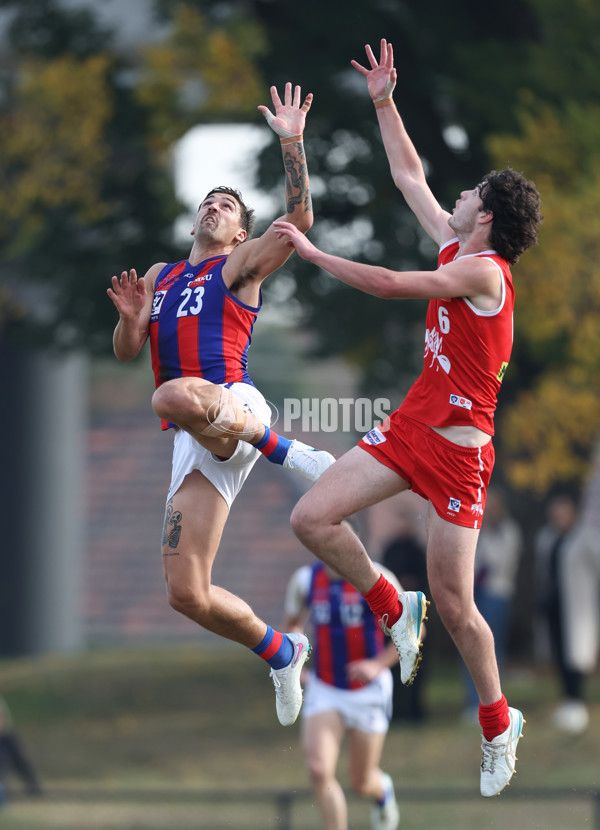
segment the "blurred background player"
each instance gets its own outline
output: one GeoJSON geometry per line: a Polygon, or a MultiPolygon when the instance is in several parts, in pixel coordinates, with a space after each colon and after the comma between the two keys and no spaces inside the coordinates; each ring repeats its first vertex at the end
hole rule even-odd
{"type": "MultiPolygon", "coordinates": [[[[397,502],[394,510],[395,532],[382,549],[381,563],[396,576],[405,591],[416,591],[420,589],[427,595],[429,591],[427,580],[426,551],[417,523],[415,511],[409,504],[397,502]]],[[[408,686],[402,684],[400,676],[400,666],[398,661],[391,667],[394,680],[393,695],[393,720],[417,723],[423,721],[426,716],[424,697],[427,674],[427,667],[422,665],[412,684],[408,686]]]]}
{"type": "MultiPolygon", "coordinates": [[[[300,567],[292,576],[286,592],[284,628],[301,633],[310,624],[312,641],[311,669],[306,679],[301,734],[312,786],[322,815],[324,830],[348,830],[348,809],[343,789],[335,774],[344,735],[348,733],[351,788],[360,796],[373,801],[371,816],[373,830],[395,830],[399,822],[399,812],[391,777],[379,767],[391,715],[393,682],[390,667],[399,661],[393,642],[385,644],[383,632],[365,600],[355,588],[322,563],[300,567]]],[[[380,568],[387,578],[401,590],[395,576],[385,568],[380,568]]]]}
{"type": "MultiPolygon", "coordinates": [[[[138,281],[135,269],[113,278],[108,294],[120,314],[114,334],[114,353],[120,361],[135,359],[149,337],[156,387],[152,405],[165,430],[174,426],[173,468],[166,508],[162,542],[164,572],[171,606],[204,628],[253,650],[271,666],[279,721],[286,726],[294,722],[301,706],[300,670],[310,648],[305,636],[278,633],[256,616],[245,601],[211,582],[212,567],[232,503],[260,454],[313,480],[334,460],[333,456],[271,432],[269,405],[251,381],[247,368],[247,353],[255,320],[261,307],[261,283],[288,259],[291,252],[271,226],[258,238],[250,239],[255,221],[239,192],[227,186],[213,189],[201,203],[191,233],[194,239],[188,259],[175,264],[157,263],[138,281]]],[[[280,138],[285,172],[286,218],[304,234],[312,225],[313,217],[303,139],[305,119],[313,98],[310,93],[301,105],[301,89],[287,82],[283,104],[275,87],[270,88],[275,114],[262,105],[259,109],[280,138]]]]}

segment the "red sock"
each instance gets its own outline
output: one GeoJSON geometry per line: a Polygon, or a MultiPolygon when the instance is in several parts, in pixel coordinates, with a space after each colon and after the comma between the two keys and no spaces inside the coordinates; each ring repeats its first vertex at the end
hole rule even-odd
{"type": "Polygon", "coordinates": [[[508,706],[505,696],[503,696],[495,703],[488,705],[479,704],[479,720],[485,740],[490,741],[508,728],[510,721],[508,706]]]}
{"type": "Polygon", "coordinates": [[[399,601],[397,589],[381,574],[378,580],[373,587],[363,595],[373,613],[378,617],[382,617],[384,614],[388,614],[387,626],[390,627],[399,619],[402,612],[402,606],[399,601]]]}

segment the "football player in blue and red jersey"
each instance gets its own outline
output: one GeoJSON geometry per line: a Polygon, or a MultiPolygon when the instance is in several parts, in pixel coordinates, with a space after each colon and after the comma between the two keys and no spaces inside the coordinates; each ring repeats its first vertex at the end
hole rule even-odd
{"type": "MultiPolygon", "coordinates": [[[[348,807],[343,788],[335,775],[344,738],[348,735],[350,786],[359,796],[372,801],[371,822],[373,830],[396,830],[399,823],[399,812],[391,776],[381,769],[380,763],[392,712],[393,681],[390,667],[397,663],[397,653],[393,642],[386,642],[377,618],[360,592],[324,563],[318,562],[297,569],[289,580],[284,607],[286,630],[303,632],[309,628],[314,652],[306,683],[302,719],[301,736],[312,786],[323,820],[324,830],[348,830],[348,807]]],[[[394,574],[380,565],[376,565],[398,592],[402,590],[394,574]]],[[[349,522],[344,522],[348,529],[354,531],[349,522]]]]}
{"type": "Polygon", "coordinates": [[[352,65],[366,77],[394,181],[423,228],[440,248],[436,270],[401,272],[351,261],[322,252],[285,220],[274,224],[301,256],[346,284],[383,299],[428,299],[423,370],[398,409],[338,461],[297,504],[291,520],[300,541],[361,591],[392,637],[398,649],[402,682],[411,684],[420,662],[421,628],[428,602],[421,591],[406,591],[400,595],[375,568],[363,546],[339,523],[344,517],[410,488],[428,501],[427,569],[429,586],[441,618],[467,666],[479,696],[479,721],[483,732],[480,790],[485,797],[499,794],[514,775],[517,744],[522,732],[523,713],[509,706],[502,692],[491,630],[474,603],[474,556],[494,459],[493,437],[496,399],[509,362],[512,344],[514,290],[510,267],[536,240],[541,219],[539,194],[533,182],[511,169],[489,172],[478,185],[461,193],[451,213],[443,209],[431,192],[420,157],[408,135],[392,96],[397,77],[391,44],[382,39],[379,63],[368,45],[369,69],[352,60],[352,65]]]}
{"type": "MultiPolygon", "coordinates": [[[[194,240],[188,259],[174,264],[158,262],[139,280],[134,269],[113,277],[108,293],[120,314],[114,334],[114,352],[120,361],[135,359],[149,337],[156,388],[152,404],[165,429],[174,428],[173,473],[167,499],[162,544],[164,571],[171,606],[203,627],[252,649],[270,665],[280,723],[288,725],[296,720],[302,701],[300,671],[310,648],[307,637],[293,633],[289,636],[273,629],[256,616],[245,601],[211,582],[211,570],[232,503],[261,452],[271,461],[293,470],[313,481],[335,460],[331,455],[270,431],[270,409],[248,375],[247,356],[253,327],[261,305],[261,283],[285,262],[292,253],[271,226],[258,238],[252,240],[253,215],[236,189],[216,186],[200,204],[191,234],[194,240]]],[[[275,115],[265,105],[258,108],[281,141],[285,173],[286,219],[303,233],[312,226],[313,216],[303,138],[306,115],[313,99],[310,93],[301,104],[301,87],[286,84],[283,104],[275,87],[270,88],[275,115]]]]}

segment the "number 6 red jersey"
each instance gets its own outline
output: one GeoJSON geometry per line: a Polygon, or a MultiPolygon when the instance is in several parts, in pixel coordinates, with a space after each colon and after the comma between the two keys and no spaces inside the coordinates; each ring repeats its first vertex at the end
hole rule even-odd
{"type": "MultiPolygon", "coordinates": [[[[459,297],[430,300],[427,313],[423,371],[411,388],[400,407],[402,414],[433,427],[473,425],[490,435],[494,434],[494,416],[498,392],[510,359],[513,337],[514,288],[508,262],[491,249],[472,255],[486,258],[496,265],[502,280],[502,297],[498,308],[490,311],[477,308],[467,298],[459,297]]],[[[438,267],[454,260],[458,251],[459,242],[455,239],[448,242],[439,252],[438,267]]]]}

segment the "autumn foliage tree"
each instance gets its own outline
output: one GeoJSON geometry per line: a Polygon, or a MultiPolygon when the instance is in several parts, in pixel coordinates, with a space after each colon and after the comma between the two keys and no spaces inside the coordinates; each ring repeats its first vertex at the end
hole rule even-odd
{"type": "Polygon", "coordinates": [[[530,251],[516,270],[517,302],[515,314],[515,355],[513,359],[515,396],[501,420],[501,432],[505,447],[507,476],[517,488],[531,488],[540,495],[556,484],[568,485],[582,480],[588,472],[591,452],[600,430],[600,228],[600,216],[597,208],[600,178],[600,105],[571,104],[562,109],[529,103],[522,116],[521,135],[491,137],[489,141],[490,156],[498,161],[509,157],[513,165],[530,173],[543,195],[544,220],[538,247],[530,251]]]}
{"type": "Polygon", "coordinates": [[[178,257],[173,237],[174,220],[184,210],[175,197],[171,148],[191,125],[217,118],[245,117],[259,102],[258,72],[251,60],[261,45],[258,26],[233,32],[212,24],[187,5],[177,10],[164,42],[131,50],[117,50],[111,33],[102,29],[90,11],[70,11],[54,0],[1,0],[0,6],[13,12],[8,39],[11,45],[0,98],[1,182],[0,271],[3,336],[24,342],[109,353],[115,312],[105,293],[112,274],[134,267],[142,274],[154,262],[178,257]]]}

